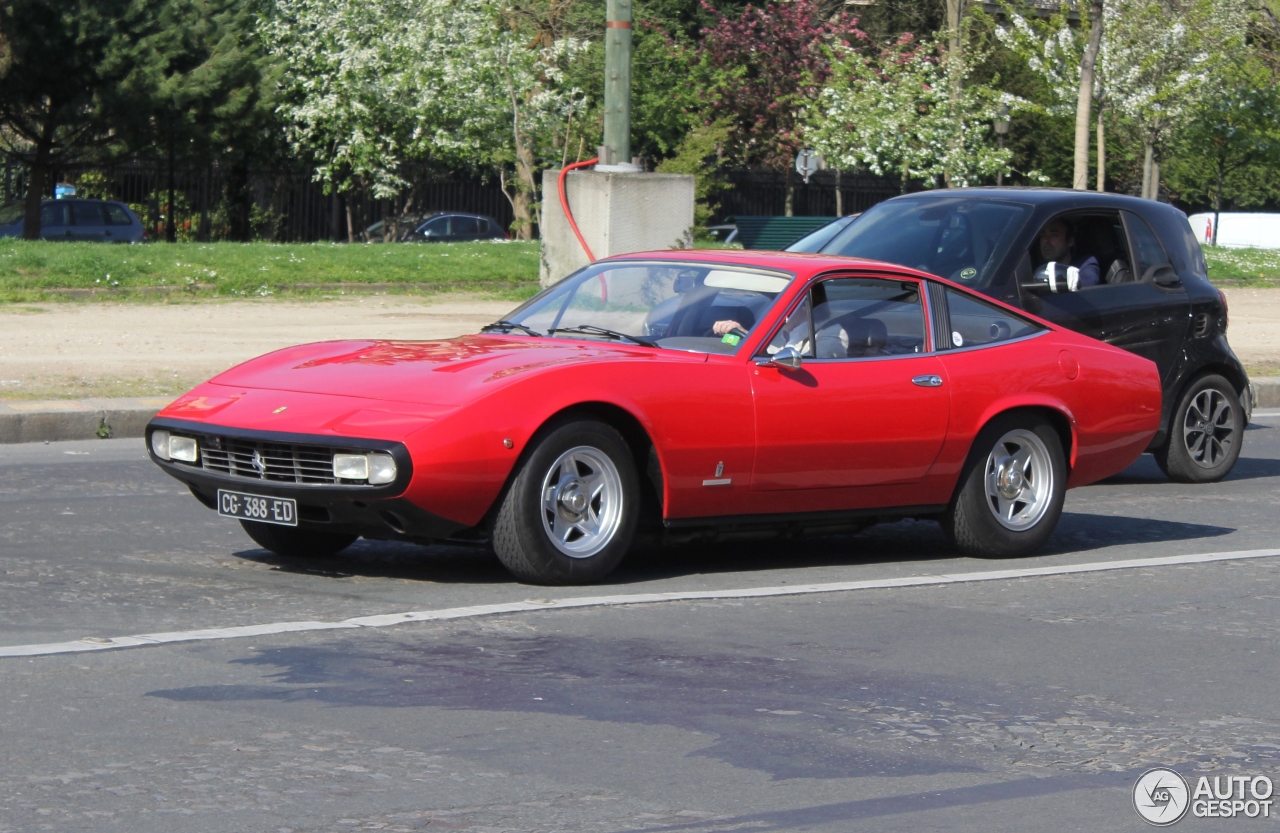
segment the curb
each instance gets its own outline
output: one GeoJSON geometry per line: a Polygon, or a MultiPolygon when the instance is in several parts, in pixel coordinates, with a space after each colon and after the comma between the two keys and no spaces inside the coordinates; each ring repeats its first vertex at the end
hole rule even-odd
{"type": "Polygon", "coordinates": [[[0,402],[0,444],[115,438],[143,437],[146,423],[160,410],[170,402],[170,398],[134,398],[0,402]]]}
{"type": "MultiPolygon", "coordinates": [[[[131,398],[0,402],[0,444],[43,442],[105,438],[143,437],[147,422],[172,400],[160,398],[131,398]]],[[[1280,377],[1264,377],[1251,379],[1255,394],[1254,409],[1280,409],[1280,377]]]]}
{"type": "Polygon", "coordinates": [[[1255,395],[1254,408],[1280,408],[1280,377],[1275,376],[1251,377],[1251,383],[1255,395]]]}

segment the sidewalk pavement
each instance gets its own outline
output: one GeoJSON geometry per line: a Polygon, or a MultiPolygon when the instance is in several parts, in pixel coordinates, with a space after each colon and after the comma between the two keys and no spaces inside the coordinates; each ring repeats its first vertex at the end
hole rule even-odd
{"type": "MultiPolygon", "coordinates": [[[[163,398],[132,398],[30,401],[0,401],[0,444],[112,438],[142,437],[148,421],[171,400],[163,398]]],[[[1254,409],[1280,409],[1280,376],[1252,378],[1257,397],[1254,409]]]]}

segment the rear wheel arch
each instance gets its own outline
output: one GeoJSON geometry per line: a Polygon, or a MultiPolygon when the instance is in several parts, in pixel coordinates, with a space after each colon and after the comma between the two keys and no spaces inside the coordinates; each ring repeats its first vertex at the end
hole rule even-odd
{"type": "MultiPolygon", "coordinates": [[[[974,435],[975,442],[985,429],[994,422],[1012,415],[1023,414],[1038,416],[1048,421],[1057,434],[1062,448],[1068,476],[1074,468],[1076,445],[1076,438],[1074,426],[1070,418],[1062,411],[1048,405],[1019,405],[989,414],[974,435]]],[[[973,462],[976,449],[972,444],[966,456],[964,472],[968,471],[973,462]]]]}

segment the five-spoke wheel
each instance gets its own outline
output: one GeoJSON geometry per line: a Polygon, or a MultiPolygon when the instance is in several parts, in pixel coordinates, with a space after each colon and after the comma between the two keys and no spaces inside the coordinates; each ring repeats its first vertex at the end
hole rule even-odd
{"type": "Polygon", "coordinates": [[[968,556],[1005,558],[1026,555],[1042,545],[1054,529],[1061,513],[1065,494],[1066,467],[1061,441],[1055,428],[1035,412],[1016,412],[993,419],[976,438],[955,495],[942,519],[943,527],[956,546],[968,556]]]}
{"type": "Polygon", "coordinates": [[[1156,451],[1155,457],[1162,470],[1174,481],[1192,483],[1214,482],[1225,476],[1234,465],[1240,453],[1244,427],[1243,409],[1237,393],[1225,378],[1212,374],[1201,377],[1191,384],[1179,400],[1171,419],[1170,435],[1164,447],[1156,451]]]}
{"type": "Polygon", "coordinates": [[[598,581],[615,568],[631,545],[641,504],[635,461],[622,436],[610,426],[591,419],[574,419],[550,425],[535,439],[502,499],[492,527],[492,547],[504,565],[520,580],[540,584],[571,584],[598,581]]]}

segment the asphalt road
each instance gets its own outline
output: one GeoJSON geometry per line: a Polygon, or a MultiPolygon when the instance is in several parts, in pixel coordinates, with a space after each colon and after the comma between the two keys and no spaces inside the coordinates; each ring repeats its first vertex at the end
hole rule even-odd
{"type": "MultiPolygon", "coordinates": [[[[599,831],[1039,831],[1148,829],[1131,808],[1133,779],[1151,765],[1172,765],[1189,775],[1267,775],[1280,782],[1280,556],[997,580],[521,612],[365,628],[274,633],[48,656],[0,657],[0,833],[11,831],[599,831]]],[[[1043,554],[1011,563],[956,558],[935,524],[908,521],[853,536],[653,550],[636,555],[602,588],[548,589],[517,585],[482,551],[364,543],[322,562],[289,561],[257,550],[234,522],[219,520],[145,460],[138,440],[2,447],[0,456],[0,647],[74,641],[91,649],[122,635],[304,622],[536,600],[785,587],[1280,548],[1280,414],[1257,419],[1232,478],[1209,487],[1168,484],[1147,457],[1110,482],[1071,492],[1058,530],[1043,554]]],[[[1275,830],[1272,819],[1182,820],[1178,829],[1275,830]]]]}

